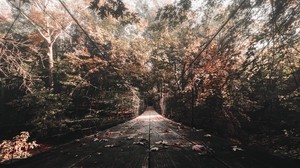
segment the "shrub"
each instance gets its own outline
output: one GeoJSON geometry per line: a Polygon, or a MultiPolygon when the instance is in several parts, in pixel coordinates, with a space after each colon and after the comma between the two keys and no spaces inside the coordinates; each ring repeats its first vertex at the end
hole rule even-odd
{"type": "Polygon", "coordinates": [[[25,131],[22,131],[21,133],[13,138],[13,140],[4,140],[0,145],[0,163],[3,162],[13,159],[21,159],[30,157],[31,155],[29,152],[29,150],[39,146],[36,142],[37,141],[27,142],[29,137],[30,137],[29,132],[25,131]]]}

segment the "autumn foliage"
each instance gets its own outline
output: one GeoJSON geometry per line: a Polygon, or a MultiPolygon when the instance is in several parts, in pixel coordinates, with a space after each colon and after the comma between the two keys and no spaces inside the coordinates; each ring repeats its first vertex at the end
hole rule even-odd
{"type": "Polygon", "coordinates": [[[22,159],[27,158],[31,156],[30,151],[31,150],[39,146],[40,145],[35,142],[37,141],[28,142],[29,136],[30,138],[29,132],[25,131],[22,131],[19,135],[15,136],[12,140],[3,140],[1,144],[0,145],[0,163],[3,162],[14,159],[22,159]]]}

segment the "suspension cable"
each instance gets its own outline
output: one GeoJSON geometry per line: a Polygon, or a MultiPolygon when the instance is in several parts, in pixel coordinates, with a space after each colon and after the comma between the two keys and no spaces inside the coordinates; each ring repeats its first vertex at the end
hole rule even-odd
{"type": "Polygon", "coordinates": [[[193,62],[189,63],[186,69],[184,69],[181,75],[181,78],[176,82],[177,84],[184,75],[192,66],[200,57],[202,54],[208,47],[211,43],[221,31],[235,15],[242,6],[247,0],[243,0],[237,8],[231,13],[227,19],[220,27],[217,31],[211,38],[204,46],[197,55],[192,61],[193,62]]]}
{"type": "Polygon", "coordinates": [[[104,54],[100,49],[95,43],[90,36],[84,29],[80,24],[78,21],[66,6],[61,0],[58,0],[63,7],[75,22],[83,32],[86,36],[92,43],[95,48],[99,51],[100,55],[104,56],[104,54]]]}
{"type": "MultiPolygon", "coordinates": [[[[80,24],[78,21],[63,2],[60,0],[58,0],[63,7],[75,22],[83,32],[86,36],[91,42],[95,48],[99,51],[100,55],[105,59],[106,59],[109,65],[110,66],[111,66],[113,70],[118,76],[122,77],[122,76],[115,68],[112,64],[112,63],[108,61],[105,57],[105,55],[96,44],[90,36],[84,29],[80,24]]],[[[125,84],[128,85],[129,85],[129,83],[125,78],[124,80],[125,84]]]]}
{"type": "Polygon", "coordinates": [[[38,27],[42,30],[46,32],[48,31],[45,29],[45,28],[38,24],[26,14],[22,11],[20,7],[18,7],[10,1],[7,1],[16,9],[28,20],[29,20],[30,23],[34,26],[38,27]]]}
{"type": "Polygon", "coordinates": [[[8,30],[3,38],[3,39],[7,39],[6,38],[12,29],[18,19],[21,14],[20,10],[18,14],[16,17],[13,22],[10,26],[8,30]]]}

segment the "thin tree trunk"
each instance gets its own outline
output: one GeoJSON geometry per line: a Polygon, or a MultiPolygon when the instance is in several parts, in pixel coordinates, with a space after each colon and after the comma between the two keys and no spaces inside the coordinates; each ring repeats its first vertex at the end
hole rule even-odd
{"type": "Polygon", "coordinates": [[[53,71],[54,65],[53,49],[53,43],[49,43],[51,44],[48,44],[48,52],[47,54],[48,58],[48,62],[49,66],[48,64],[49,68],[48,66],[49,70],[48,68],[49,73],[48,71],[49,75],[48,73],[49,77],[49,88],[52,89],[53,89],[54,83],[53,71]]]}

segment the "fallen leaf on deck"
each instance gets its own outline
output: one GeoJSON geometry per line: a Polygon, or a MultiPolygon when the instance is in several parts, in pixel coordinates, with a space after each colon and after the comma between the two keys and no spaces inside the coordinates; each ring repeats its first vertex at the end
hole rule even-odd
{"type": "Polygon", "coordinates": [[[156,142],[155,143],[155,144],[159,144],[166,145],[169,143],[165,141],[158,141],[156,142]]]}
{"type": "Polygon", "coordinates": [[[150,151],[158,151],[160,149],[157,147],[151,147],[150,151]]]}
{"type": "Polygon", "coordinates": [[[232,146],[232,150],[236,152],[237,151],[243,151],[243,149],[236,146],[232,146]]]}
{"type": "Polygon", "coordinates": [[[141,139],[137,142],[133,142],[134,145],[145,145],[148,141],[149,140],[142,138],[144,139],[141,139]]]}
{"type": "Polygon", "coordinates": [[[192,146],[192,150],[198,152],[200,152],[206,149],[205,148],[203,145],[197,145],[199,144],[192,146]]]}
{"type": "Polygon", "coordinates": [[[134,138],[135,137],[130,137],[132,136],[128,137],[127,136],[127,140],[130,140],[134,138]]]}
{"type": "Polygon", "coordinates": [[[112,144],[113,145],[106,145],[103,147],[108,148],[112,148],[116,146],[112,144]]]}
{"type": "Polygon", "coordinates": [[[100,139],[99,142],[108,142],[108,139],[100,139]]]}
{"type": "Polygon", "coordinates": [[[212,154],[213,152],[213,150],[204,146],[205,145],[194,145],[192,148],[192,150],[197,152],[198,154],[203,156],[204,155],[212,154]]]}
{"type": "Polygon", "coordinates": [[[210,138],[211,136],[211,134],[205,134],[204,137],[210,138]]]}
{"type": "Polygon", "coordinates": [[[180,142],[175,142],[177,143],[173,143],[173,146],[181,147],[182,143],[180,142]]]}
{"type": "Polygon", "coordinates": [[[289,135],[288,131],[285,129],[283,130],[281,131],[283,131],[285,136],[288,137],[289,135]]]}
{"type": "Polygon", "coordinates": [[[133,142],[134,145],[145,145],[145,143],[143,142],[138,141],[140,142],[133,142]]]}

